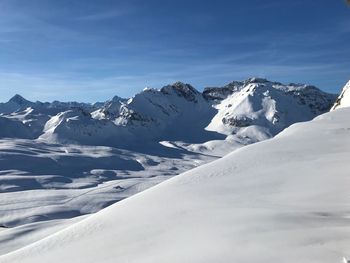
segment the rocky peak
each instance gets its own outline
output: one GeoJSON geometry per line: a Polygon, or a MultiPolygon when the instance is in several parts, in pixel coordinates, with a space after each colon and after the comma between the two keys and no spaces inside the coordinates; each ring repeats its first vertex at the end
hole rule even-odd
{"type": "Polygon", "coordinates": [[[160,91],[164,94],[168,94],[175,93],[180,97],[182,97],[189,101],[193,101],[195,102],[197,101],[196,96],[200,94],[196,89],[189,84],[187,84],[180,82],[175,82],[174,84],[163,87],[160,91]]]}
{"type": "Polygon", "coordinates": [[[19,105],[25,105],[30,104],[32,103],[21,96],[22,95],[17,94],[13,96],[9,101],[10,102],[15,103],[19,105]]]}
{"type": "Polygon", "coordinates": [[[233,81],[223,87],[208,87],[204,89],[203,93],[203,97],[208,100],[218,100],[218,101],[222,100],[226,98],[230,95],[242,89],[243,86],[243,82],[237,81],[233,81]]]}
{"type": "Polygon", "coordinates": [[[260,84],[269,82],[268,80],[264,78],[253,77],[251,78],[250,78],[244,81],[245,86],[246,85],[251,83],[255,83],[260,84]]]}
{"type": "Polygon", "coordinates": [[[234,89],[235,90],[241,87],[244,83],[245,82],[239,81],[232,81],[223,87],[231,89],[234,89]]]}
{"type": "Polygon", "coordinates": [[[127,99],[119,97],[120,96],[115,96],[110,100],[113,102],[123,102],[127,101],[127,99]]]}

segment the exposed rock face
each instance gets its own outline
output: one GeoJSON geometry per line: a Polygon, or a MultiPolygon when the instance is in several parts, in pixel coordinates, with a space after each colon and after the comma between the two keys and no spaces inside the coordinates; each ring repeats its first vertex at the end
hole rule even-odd
{"type": "Polygon", "coordinates": [[[223,87],[209,87],[204,89],[203,94],[204,98],[208,100],[222,100],[226,98],[230,95],[240,90],[243,85],[243,82],[235,81],[232,82],[223,87]]]}
{"type": "Polygon", "coordinates": [[[334,104],[331,110],[334,110],[340,108],[346,107],[350,107],[350,80],[343,88],[341,93],[334,104]]]}
{"type": "Polygon", "coordinates": [[[200,94],[195,88],[188,84],[185,84],[181,82],[177,82],[173,84],[163,87],[160,91],[165,94],[170,95],[174,93],[178,95],[180,97],[182,97],[189,101],[197,102],[197,96],[200,94]]]}
{"type": "Polygon", "coordinates": [[[301,88],[299,88],[295,90],[291,90],[290,93],[298,100],[300,104],[307,105],[311,109],[313,113],[318,114],[320,114],[320,112],[325,112],[329,110],[331,104],[332,105],[333,104],[336,97],[335,95],[331,94],[324,93],[320,93],[320,90],[314,86],[307,85],[300,89],[301,88]]]}
{"type": "Polygon", "coordinates": [[[242,118],[235,116],[228,118],[224,117],[222,120],[223,124],[238,127],[247,127],[251,125],[252,125],[253,121],[252,119],[245,117],[240,117],[242,118]]]}

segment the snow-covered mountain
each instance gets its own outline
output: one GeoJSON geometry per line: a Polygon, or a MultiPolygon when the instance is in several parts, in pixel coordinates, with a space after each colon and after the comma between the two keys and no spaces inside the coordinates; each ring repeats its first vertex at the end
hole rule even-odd
{"type": "MultiPolygon", "coordinates": [[[[316,87],[297,84],[284,85],[276,82],[270,82],[264,79],[252,78],[241,83],[237,82],[233,82],[222,89],[225,95],[230,89],[231,93],[217,105],[218,113],[214,118],[208,127],[208,129],[227,134],[239,133],[242,136],[251,137],[252,127],[260,127],[259,132],[266,133],[264,137],[270,137],[278,133],[288,126],[296,122],[305,121],[309,120],[316,116],[329,110],[330,105],[334,100],[334,96],[320,92],[316,87]]],[[[207,97],[218,98],[218,89],[211,90],[207,88],[204,92],[207,97]]]]}
{"type": "Polygon", "coordinates": [[[13,262],[33,263],[40,262],[141,262],[145,263],[170,262],[246,262],[263,263],[267,262],[310,263],[346,262],[350,256],[349,205],[350,164],[348,158],[350,153],[349,120],[350,108],[343,108],[320,116],[312,121],[293,125],[272,139],[239,149],[221,159],[194,169],[107,208],[48,237],[0,258],[2,263],[13,262]]]}
{"type": "Polygon", "coordinates": [[[19,111],[24,110],[29,107],[34,107],[36,104],[25,99],[21,96],[17,94],[16,93],[8,102],[4,103],[0,103],[0,113],[5,114],[7,114],[19,111]]]}
{"type": "Polygon", "coordinates": [[[39,101],[33,102],[27,100],[19,95],[17,94],[11,98],[8,102],[4,103],[0,103],[0,114],[7,114],[24,111],[28,108],[31,108],[35,110],[40,111],[44,114],[52,115],[70,108],[83,108],[90,111],[96,108],[96,106],[87,103],[71,102],[66,102],[54,101],[50,103],[48,102],[43,103],[39,101]]]}
{"type": "Polygon", "coordinates": [[[95,111],[91,113],[93,118],[96,119],[107,119],[119,116],[120,112],[120,108],[127,100],[128,99],[124,99],[117,96],[114,96],[112,99],[104,103],[95,111]]]}
{"type": "MultiPolygon", "coordinates": [[[[10,119],[14,122],[18,122],[17,124],[19,127],[23,123],[26,127],[21,131],[13,134],[11,137],[18,138],[30,138],[34,139],[38,137],[43,134],[45,125],[53,115],[54,116],[65,111],[72,109],[82,109],[86,111],[90,112],[97,109],[95,105],[87,104],[89,103],[67,102],[63,102],[55,101],[50,103],[46,102],[45,103],[37,101],[36,102],[32,102],[25,99],[17,94],[8,101],[9,102],[4,103],[0,103],[0,115],[1,117],[10,119]]],[[[0,131],[0,138],[4,138],[8,137],[7,133],[6,128],[0,131]]]]}
{"type": "MultiPolygon", "coordinates": [[[[272,137],[290,125],[296,122],[309,120],[320,114],[329,110],[335,99],[334,95],[325,93],[312,86],[293,84],[286,85],[257,78],[252,78],[241,82],[235,81],[221,88],[206,88],[202,94],[190,85],[179,82],[164,87],[158,90],[148,88],[128,100],[116,97],[101,106],[75,102],[63,103],[56,101],[52,103],[30,102],[18,95],[14,96],[9,102],[0,105],[0,112],[3,117],[18,121],[27,126],[30,132],[21,137],[21,133],[13,134],[20,138],[26,138],[31,137],[55,143],[72,143],[92,145],[121,146],[125,147],[134,141],[148,141],[152,142],[167,141],[180,141],[192,144],[202,144],[209,141],[223,139],[229,136],[230,140],[236,140],[253,142],[272,137]]],[[[0,134],[0,138],[6,137],[8,133],[0,134]]]]}
{"type": "Polygon", "coordinates": [[[334,110],[340,108],[346,107],[350,107],[350,80],[343,88],[341,93],[337,99],[331,110],[334,110]]]}

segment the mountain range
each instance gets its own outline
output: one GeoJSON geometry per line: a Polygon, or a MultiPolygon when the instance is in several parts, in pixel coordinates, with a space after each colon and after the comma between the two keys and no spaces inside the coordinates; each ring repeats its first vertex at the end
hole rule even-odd
{"type": "Polygon", "coordinates": [[[215,88],[207,88],[200,92],[190,85],[179,82],[164,87],[160,89],[145,89],[128,100],[116,97],[104,103],[97,103],[93,104],[73,102],[61,102],[55,101],[51,103],[31,102],[17,94],[7,102],[0,104],[0,121],[4,123],[3,128],[0,132],[0,138],[11,137],[15,138],[32,139],[53,143],[69,143],[89,145],[101,145],[128,148],[138,146],[140,142],[179,141],[190,143],[203,143],[219,139],[235,140],[253,142],[272,137],[293,123],[312,119],[316,116],[329,110],[335,100],[335,95],[325,93],[313,86],[297,84],[291,84],[285,85],[259,78],[253,78],[243,81],[234,81],[223,87],[215,88]]]}

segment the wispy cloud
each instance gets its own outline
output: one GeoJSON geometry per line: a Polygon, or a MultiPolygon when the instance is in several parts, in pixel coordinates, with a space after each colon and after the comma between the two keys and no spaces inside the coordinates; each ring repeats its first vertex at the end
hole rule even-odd
{"type": "Polygon", "coordinates": [[[85,21],[97,21],[113,19],[123,17],[129,15],[133,12],[133,9],[129,8],[123,8],[120,8],[109,11],[96,13],[88,14],[75,18],[76,20],[85,21]]]}
{"type": "Polygon", "coordinates": [[[133,13],[136,9],[126,5],[114,6],[112,10],[100,11],[81,10],[75,14],[73,11],[61,10],[51,10],[54,6],[50,9],[46,8],[41,9],[37,7],[28,10],[23,7],[22,1],[12,1],[4,0],[0,5],[0,39],[14,42],[31,43],[35,42],[47,44],[48,48],[54,42],[58,44],[59,41],[61,45],[68,45],[73,43],[77,44],[103,41],[110,37],[102,31],[89,31],[83,26],[89,27],[88,22],[94,22],[107,20],[124,17],[133,13]]]}

